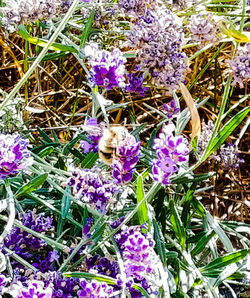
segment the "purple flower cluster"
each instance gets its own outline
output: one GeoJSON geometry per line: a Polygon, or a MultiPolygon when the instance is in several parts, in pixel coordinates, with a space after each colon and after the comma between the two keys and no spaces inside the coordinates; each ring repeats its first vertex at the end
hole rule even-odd
{"type": "Polygon", "coordinates": [[[93,257],[86,258],[86,267],[88,271],[88,272],[101,274],[115,278],[117,278],[117,276],[119,273],[119,267],[117,262],[115,261],[111,261],[104,257],[102,257],[98,255],[94,255],[93,257]]]}
{"type": "Polygon", "coordinates": [[[229,143],[226,145],[222,145],[220,149],[220,153],[218,157],[219,162],[220,162],[223,169],[223,170],[228,171],[232,171],[238,168],[240,164],[244,162],[244,159],[242,159],[238,157],[237,146],[233,144],[229,143]]]}
{"type": "Polygon", "coordinates": [[[188,26],[189,31],[191,32],[191,39],[197,42],[203,42],[201,43],[208,42],[215,42],[216,40],[216,36],[217,28],[216,24],[213,20],[212,15],[210,14],[205,13],[205,14],[192,15],[190,18],[188,26]]]}
{"type": "Polygon", "coordinates": [[[17,134],[0,134],[0,179],[3,179],[10,175],[15,175],[20,171],[25,169],[32,164],[33,160],[27,147],[29,142],[23,139],[17,134]]]}
{"type": "Polygon", "coordinates": [[[34,280],[29,280],[27,286],[23,285],[20,281],[16,281],[18,282],[12,284],[10,288],[10,292],[9,293],[13,296],[11,297],[22,298],[35,298],[33,297],[42,298],[51,298],[52,296],[52,288],[50,287],[45,287],[43,282],[42,281],[34,280]]]}
{"type": "Polygon", "coordinates": [[[186,161],[187,159],[187,153],[189,152],[187,139],[182,136],[174,136],[173,131],[175,130],[175,126],[172,124],[164,125],[158,137],[154,141],[153,147],[156,151],[158,159],[154,161],[152,169],[153,177],[155,181],[158,181],[165,185],[170,183],[169,178],[172,174],[178,171],[178,165],[186,161]]]}
{"type": "Polygon", "coordinates": [[[2,291],[5,286],[6,286],[7,282],[7,278],[2,274],[0,274],[0,296],[1,298],[2,291]]]}
{"type": "Polygon", "coordinates": [[[127,133],[121,145],[117,148],[118,154],[117,158],[113,161],[112,165],[113,171],[112,173],[116,183],[120,184],[124,183],[128,183],[132,179],[134,170],[135,170],[135,166],[137,163],[139,159],[140,149],[141,142],[139,141],[137,142],[134,136],[128,133],[127,133]]]}
{"type": "MultiPolygon", "coordinates": [[[[142,227],[138,226],[133,226],[129,227],[125,225],[121,227],[121,231],[114,235],[114,238],[120,250],[124,260],[124,264],[126,276],[126,285],[130,291],[131,297],[143,297],[140,292],[136,290],[131,287],[133,283],[139,284],[141,286],[153,297],[153,291],[147,281],[148,278],[152,272],[153,268],[153,264],[154,254],[153,248],[155,244],[154,240],[147,234],[142,233],[142,227]]],[[[121,220],[112,224],[112,227],[115,228],[122,222],[122,218],[121,220]]]]}
{"type": "Polygon", "coordinates": [[[52,18],[56,14],[60,7],[60,2],[62,1],[56,0],[19,0],[17,1],[6,1],[6,6],[2,9],[4,17],[3,23],[7,25],[5,26],[9,27],[9,25],[18,25],[22,23],[26,23],[28,24],[35,21],[40,20],[52,18]]]}
{"type": "Polygon", "coordinates": [[[144,76],[143,74],[133,73],[129,73],[128,75],[127,73],[128,80],[128,84],[125,89],[126,91],[131,92],[135,92],[142,96],[146,95],[145,94],[149,89],[150,88],[144,87],[143,88],[144,76]]]}
{"type": "Polygon", "coordinates": [[[214,130],[214,124],[210,119],[207,124],[203,121],[202,124],[202,129],[201,133],[197,142],[197,152],[199,156],[201,156],[207,147],[208,144],[214,130]]]}
{"type": "Polygon", "coordinates": [[[170,104],[164,103],[163,106],[164,111],[163,109],[163,111],[166,115],[168,118],[169,119],[173,118],[173,116],[174,116],[180,112],[180,108],[176,107],[175,102],[176,101],[172,100],[168,103],[170,104]]]}
{"type": "Polygon", "coordinates": [[[103,87],[109,90],[113,89],[115,87],[125,88],[125,67],[126,59],[123,55],[119,49],[115,48],[110,52],[105,50],[99,50],[97,44],[91,43],[85,47],[85,54],[88,59],[89,63],[91,67],[90,72],[90,81],[92,86],[98,86],[103,87]]]}
{"type": "Polygon", "coordinates": [[[31,264],[41,272],[47,272],[47,271],[55,269],[55,268],[52,267],[52,264],[59,259],[59,255],[57,250],[55,250],[48,252],[47,258],[39,254],[36,256],[35,261],[35,262],[31,264]]]}
{"type": "Polygon", "coordinates": [[[87,132],[88,132],[88,139],[91,141],[89,142],[85,140],[80,141],[80,145],[82,149],[85,154],[91,151],[94,152],[98,152],[98,144],[100,139],[102,135],[105,124],[105,123],[102,122],[98,124],[97,119],[95,118],[91,118],[87,120],[86,125],[84,125],[83,130],[87,132]]]}
{"type": "Polygon", "coordinates": [[[113,293],[113,289],[112,287],[107,285],[107,283],[103,282],[93,281],[87,282],[84,278],[80,280],[80,286],[83,288],[77,292],[79,298],[109,298],[112,293],[113,293]]]}
{"type": "MultiPolygon", "coordinates": [[[[46,242],[17,227],[14,227],[9,235],[4,239],[4,243],[3,247],[6,247],[13,251],[17,254],[25,259],[33,257],[31,251],[37,251],[45,246],[46,242]]],[[[44,213],[37,214],[33,211],[28,211],[21,216],[21,221],[24,226],[31,229],[36,232],[40,233],[44,233],[49,230],[53,229],[52,223],[52,219],[49,217],[45,217],[44,213]]]]}
{"type": "Polygon", "coordinates": [[[146,14],[147,8],[150,7],[152,8],[153,6],[157,5],[158,0],[120,0],[119,2],[119,6],[125,14],[134,16],[137,18],[146,14]]]}
{"type": "Polygon", "coordinates": [[[107,205],[115,203],[115,193],[119,191],[119,187],[117,186],[106,176],[97,168],[93,168],[91,169],[77,170],[73,172],[71,177],[67,182],[69,186],[72,186],[72,191],[76,198],[81,200],[89,205],[94,209],[96,209],[101,212],[106,213],[106,209],[107,205]]]}
{"type": "Polygon", "coordinates": [[[233,60],[229,60],[228,62],[231,69],[231,71],[233,78],[232,85],[235,86],[239,83],[240,88],[243,88],[245,83],[249,82],[250,78],[250,42],[243,47],[239,50],[237,55],[233,60]]]}
{"type": "Polygon", "coordinates": [[[61,273],[56,271],[49,271],[43,274],[37,273],[36,274],[38,278],[39,276],[39,280],[43,280],[44,283],[47,288],[48,286],[52,287],[52,297],[55,298],[59,297],[70,298],[75,297],[74,294],[79,287],[78,286],[79,280],[76,278],[69,278],[63,277],[61,273]]]}
{"type": "Polygon", "coordinates": [[[128,39],[128,45],[137,48],[137,54],[136,56],[141,66],[141,70],[150,75],[156,85],[167,87],[170,91],[176,90],[179,82],[184,82],[187,69],[187,58],[185,54],[180,51],[181,46],[183,42],[183,30],[179,19],[163,6],[161,7],[156,7],[155,10],[147,10],[146,14],[142,17],[132,26],[128,39]]]}

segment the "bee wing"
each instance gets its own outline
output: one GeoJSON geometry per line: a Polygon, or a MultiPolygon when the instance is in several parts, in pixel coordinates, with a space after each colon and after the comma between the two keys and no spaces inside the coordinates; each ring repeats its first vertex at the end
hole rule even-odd
{"type": "Polygon", "coordinates": [[[85,132],[86,132],[91,135],[100,136],[102,135],[103,129],[101,127],[94,125],[84,125],[80,128],[85,132]]]}

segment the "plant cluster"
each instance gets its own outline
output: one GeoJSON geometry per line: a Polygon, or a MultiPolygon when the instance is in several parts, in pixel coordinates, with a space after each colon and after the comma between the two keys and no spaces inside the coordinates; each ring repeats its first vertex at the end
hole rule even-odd
{"type": "MultiPolygon", "coordinates": [[[[0,1],[0,17],[2,28],[6,35],[13,31],[24,39],[24,60],[15,62],[20,74],[20,80],[10,92],[3,92],[0,106],[0,297],[32,298],[69,297],[107,298],[112,297],[167,297],[175,298],[196,297],[240,297],[242,286],[245,295],[249,289],[249,226],[245,222],[224,221],[212,216],[202,202],[204,190],[210,190],[213,179],[222,172],[230,180],[245,163],[239,152],[238,147],[249,123],[246,119],[250,107],[240,105],[249,97],[243,94],[234,105],[230,101],[234,93],[247,91],[250,75],[250,58],[246,0],[238,0],[224,6],[213,1],[206,1],[201,4],[179,1],[173,5],[159,0],[77,0],[67,1],[35,0],[0,1]],[[32,73],[46,68],[47,61],[60,64],[63,59],[69,61],[73,56],[81,69],[76,93],[67,100],[75,98],[64,143],[60,140],[55,127],[50,127],[51,134],[36,126],[34,134],[26,115],[37,112],[29,98],[32,73]],[[226,45],[231,47],[223,71],[229,75],[222,83],[223,90],[217,116],[201,122],[202,108],[210,100],[191,93],[191,89],[226,45]],[[159,123],[155,122],[148,135],[147,123],[140,124],[133,112],[133,106],[138,99],[154,99],[143,105],[159,123]],[[70,131],[79,101],[78,94],[85,94],[89,104],[74,135],[70,131]],[[192,70],[199,69],[199,58],[210,50],[213,56],[191,82],[192,70]],[[233,142],[228,141],[235,129],[240,129],[239,137],[233,142]],[[127,119],[121,120],[122,111],[127,111],[127,119]],[[162,106],[158,102],[159,95],[165,99],[162,106]],[[28,56],[35,48],[36,58],[28,56]],[[23,101],[17,94],[24,90],[23,101]],[[22,115],[19,105],[26,109],[22,115]],[[204,163],[208,167],[203,171],[204,163]]],[[[36,86],[40,96],[41,85],[39,80],[36,86]]],[[[50,109],[44,99],[45,113],[50,109]]],[[[56,103],[53,114],[58,119],[56,103]]]]}

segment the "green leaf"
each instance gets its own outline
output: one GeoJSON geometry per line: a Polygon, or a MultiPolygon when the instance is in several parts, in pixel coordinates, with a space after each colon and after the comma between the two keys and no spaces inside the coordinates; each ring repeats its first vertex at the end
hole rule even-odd
{"type": "Polygon", "coordinates": [[[45,182],[48,176],[47,172],[46,174],[43,174],[34,178],[29,182],[24,185],[19,189],[15,195],[16,198],[18,198],[30,193],[31,192],[35,190],[41,185],[45,182]]]}
{"type": "Polygon", "coordinates": [[[70,191],[70,187],[68,186],[67,185],[66,192],[63,196],[61,204],[61,215],[60,215],[58,224],[57,229],[57,233],[58,237],[60,236],[63,230],[64,225],[67,218],[71,203],[71,200],[67,193],[71,193],[70,191]]]}
{"type": "Polygon", "coordinates": [[[43,130],[38,127],[37,128],[37,129],[40,134],[47,143],[53,143],[53,141],[43,130]]]}
{"type": "Polygon", "coordinates": [[[53,146],[49,146],[40,151],[37,155],[41,157],[44,157],[52,153],[53,151],[54,153],[55,148],[53,146]]]}
{"type": "MultiPolygon", "coordinates": [[[[45,47],[47,45],[48,41],[46,40],[34,37],[31,36],[26,29],[24,25],[20,25],[18,34],[30,43],[41,47],[45,47]]],[[[49,50],[58,51],[69,52],[74,53],[78,53],[78,51],[75,47],[54,42],[49,48],[49,50]]]]}
{"type": "Polygon", "coordinates": [[[200,201],[195,197],[193,197],[191,203],[196,212],[201,216],[205,216],[206,212],[204,207],[200,201]]]}
{"type": "Polygon", "coordinates": [[[140,293],[144,296],[142,297],[150,298],[150,296],[145,289],[141,286],[137,284],[133,284],[132,287],[137,290],[141,292],[140,293]]]}
{"type": "Polygon", "coordinates": [[[178,176],[175,177],[171,179],[171,182],[174,184],[186,184],[190,183],[203,181],[215,175],[215,174],[213,171],[212,173],[198,174],[192,176],[190,175],[186,176],[186,177],[182,175],[178,176]]]}
{"type": "Polygon", "coordinates": [[[69,153],[70,149],[72,149],[78,141],[82,138],[81,135],[78,135],[78,136],[71,140],[63,149],[63,155],[67,155],[69,153]]]}
{"type": "Polygon", "coordinates": [[[84,160],[82,161],[81,166],[84,168],[91,168],[95,163],[98,158],[98,154],[93,152],[89,152],[86,156],[84,160]]]}
{"type": "MultiPolygon", "coordinates": [[[[148,211],[146,202],[145,201],[139,206],[138,211],[139,223],[142,224],[148,222],[148,211]]],[[[144,198],[143,181],[142,177],[140,176],[138,176],[137,183],[137,204],[139,204],[144,198]]]]}
{"type": "Polygon", "coordinates": [[[246,107],[235,115],[234,117],[227,122],[215,137],[209,146],[207,153],[204,160],[209,156],[217,149],[222,145],[227,138],[234,130],[243,120],[246,116],[250,110],[250,107],[246,107]]]}
{"type": "Polygon", "coordinates": [[[66,277],[74,277],[79,278],[94,279],[98,281],[105,282],[108,284],[112,285],[116,285],[116,279],[102,275],[98,274],[93,274],[85,272],[65,272],[62,274],[66,277]]]}
{"type": "Polygon", "coordinates": [[[207,244],[216,234],[214,231],[210,231],[212,232],[208,233],[201,237],[197,244],[191,252],[192,257],[196,256],[197,255],[202,252],[205,248],[207,244]]]}
{"type": "Polygon", "coordinates": [[[245,257],[249,254],[250,250],[245,249],[225,255],[217,258],[204,267],[199,270],[202,272],[205,276],[205,274],[215,270],[220,270],[222,271],[224,267],[233,263],[235,263],[239,261],[245,257]]]}
{"type": "Polygon", "coordinates": [[[173,201],[171,200],[169,204],[170,208],[170,212],[171,214],[170,218],[174,232],[176,237],[180,242],[180,244],[183,250],[185,249],[185,245],[186,235],[184,227],[176,208],[175,207],[173,201]]]}
{"type": "Polygon", "coordinates": [[[87,40],[88,36],[89,33],[92,27],[93,22],[94,20],[95,10],[93,9],[90,14],[87,22],[81,36],[80,44],[80,48],[82,48],[85,44],[87,40]]]}
{"type": "Polygon", "coordinates": [[[218,221],[212,217],[212,215],[210,213],[206,212],[206,219],[211,227],[217,234],[221,241],[229,252],[233,252],[234,249],[233,248],[232,244],[230,240],[226,234],[220,226],[218,221]]]}
{"type": "MultiPolygon", "coordinates": [[[[164,266],[166,265],[167,253],[166,255],[165,246],[165,242],[160,228],[157,221],[154,218],[153,221],[154,233],[155,247],[157,252],[164,266]]],[[[176,254],[178,255],[177,252],[176,254]]]]}

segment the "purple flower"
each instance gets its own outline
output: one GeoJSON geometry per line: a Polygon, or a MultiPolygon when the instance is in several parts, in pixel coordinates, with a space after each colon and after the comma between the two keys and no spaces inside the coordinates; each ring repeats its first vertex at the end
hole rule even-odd
{"type": "Polygon", "coordinates": [[[183,42],[183,31],[180,20],[162,5],[154,10],[147,10],[146,14],[137,21],[131,28],[130,34],[128,36],[128,45],[137,48],[137,54],[136,58],[141,66],[141,71],[144,71],[147,76],[150,75],[154,83],[158,86],[165,86],[171,91],[172,91],[178,88],[178,84],[185,81],[185,75],[188,68],[187,64],[188,60],[185,54],[181,52],[181,46],[183,42]]]}
{"type": "Polygon", "coordinates": [[[157,181],[161,182],[164,185],[170,184],[170,182],[169,177],[174,173],[178,171],[178,168],[175,161],[172,158],[168,157],[164,157],[163,159],[155,161],[153,164],[152,168],[152,172],[154,180],[157,181]]]}
{"type": "Polygon", "coordinates": [[[169,103],[169,104],[164,103],[163,106],[164,111],[163,109],[163,111],[167,116],[170,119],[174,117],[172,116],[174,116],[180,112],[180,109],[176,107],[174,99],[173,101],[172,99],[169,103]]]}
{"type": "Polygon", "coordinates": [[[108,204],[112,204],[115,202],[115,198],[114,194],[120,189],[114,183],[97,168],[93,168],[91,169],[77,170],[72,173],[72,177],[68,181],[68,185],[72,187],[72,192],[76,197],[89,205],[94,209],[96,209],[103,213],[106,213],[106,208],[108,204]]]}
{"type": "Polygon", "coordinates": [[[63,276],[60,272],[55,271],[51,272],[52,271],[48,271],[43,274],[37,273],[38,277],[43,280],[46,287],[48,286],[52,286],[53,288],[52,297],[55,298],[59,297],[70,298],[76,297],[76,291],[78,288],[78,278],[67,278],[63,276]]]}
{"type": "Polygon", "coordinates": [[[9,135],[11,134],[0,134],[0,178],[3,179],[10,175],[16,175],[19,171],[27,169],[32,163],[33,159],[30,154],[29,150],[26,148],[29,142],[23,139],[17,134],[9,135]]]}
{"type": "Polygon", "coordinates": [[[86,131],[88,134],[88,138],[90,142],[83,140],[80,141],[80,145],[83,150],[83,151],[85,154],[91,151],[94,152],[98,152],[98,144],[100,139],[102,135],[105,124],[102,122],[98,124],[97,119],[95,118],[91,118],[87,120],[86,125],[85,125],[82,127],[84,131],[86,131]]]}
{"type": "Polygon", "coordinates": [[[80,280],[80,286],[83,288],[77,292],[79,298],[88,298],[86,297],[93,298],[109,298],[110,296],[113,292],[113,288],[107,284],[108,283],[95,281],[87,282],[84,278],[80,280]]]}
{"type": "Polygon", "coordinates": [[[236,57],[232,60],[228,60],[228,62],[230,66],[233,77],[232,85],[235,86],[239,83],[240,88],[244,88],[244,83],[247,83],[250,79],[250,45],[249,43],[240,49],[236,57]]]}
{"type": "MultiPolygon", "coordinates": [[[[11,232],[4,240],[4,244],[3,246],[8,248],[13,251],[20,256],[24,258],[31,258],[32,256],[31,252],[36,251],[40,249],[46,245],[46,242],[17,227],[14,227],[11,232]]],[[[52,219],[49,217],[44,217],[44,213],[36,214],[32,211],[29,211],[21,215],[21,221],[24,226],[29,228],[39,233],[43,233],[53,228],[52,223],[52,219]]]]}
{"type": "Polygon", "coordinates": [[[111,261],[104,257],[102,257],[98,255],[94,255],[93,257],[86,258],[86,265],[88,272],[96,272],[96,273],[116,278],[119,273],[119,267],[117,262],[115,261],[111,261]]]}
{"type": "Polygon", "coordinates": [[[8,280],[5,276],[0,273],[0,296],[1,298],[2,291],[3,289],[6,285],[8,281],[8,280]]]}
{"type": "Polygon", "coordinates": [[[35,298],[33,297],[42,298],[51,298],[52,296],[52,288],[50,287],[44,287],[44,283],[42,281],[34,280],[29,280],[27,286],[25,286],[19,281],[16,283],[12,284],[11,288],[9,293],[14,297],[21,298],[35,298]]]}
{"type": "Polygon", "coordinates": [[[47,257],[45,257],[41,255],[40,254],[36,255],[36,259],[34,263],[31,264],[41,272],[46,272],[50,270],[55,270],[55,267],[52,267],[52,264],[59,259],[60,256],[59,255],[57,250],[52,250],[54,251],[49,252],[47,257]]]}
{"type": "Polygon", "coordinates": [[[210,119],[207,124],[203,121],[202,124],[202,130],[197,142],[197,152],[199,156],[201,156],[207,147],[208,144],[214,130],[214,124],[210,119]]]}
{"type": "Polygon", "coordinates": [[[170,157],[174,161],[177,163],[185,162],[187,159],[186,155],[189,151],[188,147],[188,143],[187,139],[182,136],[174,136],[173,133],[174,129],[175,131],[175,127],[172,123],[168,125],[164,125],[158,137],[154,140],[154,144],[153,147],[156,151],[158,156],[161,157],[170,157]]]}
{"type": "Polygon", "coordinates": [[[226,145],[221,145],[219,157],[218,159],[222,166],[223,170],[228,171],[232,171],[238,168],[240,164],[240,163],[244,163],[244,159],[242,159],[238,157],[237,146],[233,144],[229,143],[226,145]]]}
{"type": "Polygon", "coordinates": [[[87,218],[86,224],[84,226],[82,232],[83,236],[86,236],[84,237],[89,238],[91,234],[90,235],[91,224],[93,221],[93,219],[91,218],[87,218]]]}
{"type": "Polygon", "coordinates": [[[85,47],[85,54],[88,58],[89,63],[91,67],[90,72],[90,81],[93,87],[97,85],[98,86],[103,87],[109,90],[113,89],[115,87],[125,88],[125,67],[126,59],[120,51],[120,50],[116,48],[109,52],[105,50],[99,50],[97,44],[92,43],[85,47]]]}
{"type": "MultiPolygon", "coordinates": [[[[129,227],[124,224],[121,229],[118,233],[113,236],[121,252],[124,262],[125,271],[126,275],[126,286],[129,290],[132,297],[143,297],[141,293],[131,287],[133,283],[139,284],[141,286],[150,294],[152,294],[151,288],[148,284],[147,279],[152,272],[153,268],[154,253],[153,248],[155,244],[154,240],[152,239],[150,235],[146,233],[142,233],[142,229],[145,230],[145,226],[133,226],[129,227]]],[[[120,220],[111,224],[112,228],[115,228],[125,219],[121,218],[120,220]]]]}
{"type": "Polygon", "coordinates": [[[129,73],[128,75],[127,73],[128,81],[129,79],[128,85],[127,85],[125,90],[129,92],[135,92],[142,96],[146,95],[144,94],[150,89],[146,87],[143,87],[144,77],[144,75],[142,74],[133,73],[129,73]]]}
{"type": "Polygon", "coordinates": [[[212,42],[216,41],[216,34],[217,28],[216,24],[213,20],[211,14],[209,14],[205,13],[205,14],[192,15],[190,18],[188,28],[191,33],[191,36],[192,40],[199,42],[212,42]]]}
{"type": "Polygon", "coordinates": [[[162,126],[162,130],[158,136],[154,141],[153,147],[156,151],[158,159],[153,161],[152,172],[154,180],[160,182],[165,185],[170,183],[169,177],[174,173],[178,171],[178,164],[185,162],[187,159],[187,153],[189,152],[187,139],[182,136],[174,136],[173,131],[175,130],[175,126],[172,124],[162,126]]]}
{"type": "Polygon", "coordinates": [[[118,149],[118,158],[114,160],[112,165],[113,171],[112,173],[116,183],[120,184],[124,183],[128,183],[132,179],[134,170],[135,170],[135,166],[137,163],[139,159],[140,150],[140,146],[141,142],[139,141],[137,142],[134,136],[128,133],[127,134],[122,144],[118,149]]]}

